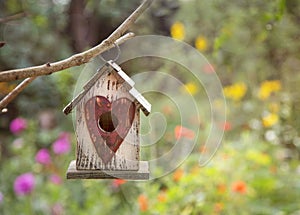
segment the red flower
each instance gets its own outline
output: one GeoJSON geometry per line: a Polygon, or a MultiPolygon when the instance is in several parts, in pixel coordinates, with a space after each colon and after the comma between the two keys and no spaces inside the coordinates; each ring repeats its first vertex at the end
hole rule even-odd
{"type": "Polygon", "coordinates": [[[177,140],[181,138],[186,138],[192,140],[194,139],[195,135],[194,131],[184,127],[180,126],[176,126],[174,131],[175,135],[175,137],[177,140]]]}
{"type": "Polygon", "coordinates": [[[112,183],[113,186],[115,187],[119,187],[123,184],[126,183],[126,180],[122,179],[114,179],[112,183]]]}
{"type": "Polygon", "coordinates": [[[224,130],[225,131],[230,131],[232,128],[232,124],[231,123],[226,121],[227,122],[224,122],[220,124],[220,128],[224,130]]]}
{"type": "Polygon", "coordinates": [[[233,183],[231,187],[233,192],[239,193],[241,194],[245,194],[247,191],[247,186],[245,182],[243,181],[237,181],[233,183]]]}

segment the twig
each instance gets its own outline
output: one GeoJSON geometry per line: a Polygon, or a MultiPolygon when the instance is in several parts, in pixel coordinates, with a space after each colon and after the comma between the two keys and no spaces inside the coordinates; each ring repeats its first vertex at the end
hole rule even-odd
{"type": "Polygon", "coordinates": [[[25,12],[22,12],[9,16],[1,18],[0,19],[0,23],[5,23],[15,20],[22,18],[27,16],[27,13],[25,12]]]}
{"type": "MultiPolygon", "coordinates": [[[[20,93],[24,90],[24,88],[34,80],[38,77],[29,77],[31,78],[27,78],[22,82],[12,91],[5,97],[0,102],[0,111],[4,108],[20,93]]],[[[121,44],[130,38],[134,36],[134,33],[129,33],[121,37],[117,40],[116,39],[116,44],[121,44]]],[[[101,52],[100,54],[105,51],[107,50],[107,48],[102,51],[101,52]]],[[[47,64],[46,65],[47,67],[47,64]]]]}
{"type": "Polygon", "coordinates": [[[12,91],[5,97],[4,98],[4,99],[0,101],[0,110],[1,110],[7,106],[22,90],[34,80],[35,80],[36,77],[29,77],[31,78],[27,78],[23,81],[12,91]]]}
{"type": "Polygon", "coordinates": [[[64,60],[49,64],[32,67],[12,70],[0,72],[0,81],[10,81],[27,78],[28,77],[33,77],[38,76],[47,75],[72,67],[81,65],[86,63],[104,51],[112,47],[114,42],[128,30],[128,29],[147,8],[149,7],[153,0],[144,0],[142,4],[117,28],[107,39],[103,41],[97,46],[86,51],[72,56],[64,60]]]}

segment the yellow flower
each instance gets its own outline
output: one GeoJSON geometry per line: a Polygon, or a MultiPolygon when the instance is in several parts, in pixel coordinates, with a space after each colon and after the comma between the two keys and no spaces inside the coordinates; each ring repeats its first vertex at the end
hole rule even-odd
{"type": "Polygon", "coordinates": [[[235,101],[238,101],[242,99],[245,95],[247,91],[247,86],[242,82],[228,86],[224,87],[224,94],[226,98],[231,99],[235,101]]]}
{"type": "Polygon", "coordinates": [[[272,81],[264,81],[261,85],[258,93],[258,97],[262,100],[264,100],[268,99],[273,92],[277,92],[281,90],[281,82],[278,80],[274,80],[272,81]]]}
{"type": "Polygon", "coordinates": [[[198,92],[198,88],[196,84],[192,82],[190,82],[186,84],[182,87],[182,91],[185,92],[192,94],[190,95],[194,95],[198,92]]]}
{"type": "Polygon", "coordinates": [[[273,113],[278,113],[280,109],[280,107],[278,103],[273,102],[269,104],[268,107],[269,111],[273,113]]]}
{"type": "Polygon", "coordinates": [[[259,152],[255,150],[251,150],[246,153],[246,158],[256,163],[261,165],[266,166],[271,164],[271,159],[269,155],[264,153],[259,152]]]}
{"type": "Polygon", "coordinates": [[[206,51],[208,47],[207,40],[206,38],[202,36],[198,36],[196,39],[195,43],[195,47],[200,51],[206,51]]]}
{"type": "Polygon", "coordinates": [[[184,25],[180,22],[175,22],[171,27],[171,37],[178,40],[183,40],[185,36],[185,29],[184,25]]]}
{"type": "Polygon", "coordinates": [[[265,127],[270,127],[274,125],[278,122],[279,118],[277,114],[271,113],[267,115],[268,116],[263,117],[262,122],[265,127]]]}
{"type": "Polygon", "coordinates": [[[6,82],[0,82],[0,95],[5,95],[11,92],[16,86],[15,84],[9,84],[6,82]]]}

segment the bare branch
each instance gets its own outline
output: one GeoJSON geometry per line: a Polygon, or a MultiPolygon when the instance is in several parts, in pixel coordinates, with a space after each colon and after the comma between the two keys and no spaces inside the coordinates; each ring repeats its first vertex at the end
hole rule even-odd
{"type": "MultiPolygon", "coordinates": [[[[1,110],[7,106],[16,96],[24,90],[24,88],[34,80],[38,77],[29,77],[31,78],[27,78],[22,82],[11,92],[2,100],[0,102],[0,110],[1,110]]],[[[133,33],[129,33],[125,35],[117,40],[116,41],[116,42],[118,45],[121,44],[130,38],[134,36],[134,34],[133,33]]],[[[51,66],[48,62],[45,66],[51,66]]],[[[105,51],[107,50],[104,50],[100,52],[100,54],[105,51]]]]}
{"type": "Polygon", "coordinates": [[[0,19],[0,23],[5,23],[15,20],[22,18],[27,16],[27,13],[25,12],[22,12],[9,16],[1,18],[0,19]]]}
{"type": "Polygon", "coordinates": [[[124,34],[128,29],[147,8],[149,7],[153,0],[144,0],[142,4],[117,28],[107,39],[103,41],[98,45],[86,51],[72,56],[64,60],[39,66],[0,72],[0,81],[10,81],[27,78],[28,77],[32,77],[44,75],[49,75],[56,72],[72,67],[77,66],[84,64],[88,62],[93,58],[112,47],[114,42],[124,34]]]}
{"type": "Polygon", "coordinates": [[[2,100],[0,102],[0,110],[1,110],[7,106],[22,90],[34,80],[35,80],[36,77],[31,77],[26,79],[22,82],[2,100]]]}

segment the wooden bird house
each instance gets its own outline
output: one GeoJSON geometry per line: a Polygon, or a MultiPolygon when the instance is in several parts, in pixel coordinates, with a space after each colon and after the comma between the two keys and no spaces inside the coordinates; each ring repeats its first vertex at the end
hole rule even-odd
{"type": "Polygon", "coordinates": [[[141,180],[149,178],[149,171],[148,162],[144,161],[140,161],[140,109],[147,116],[151,110],[151,105],[134,87],[134,81],[128,77],[116,63],[112,61],[108,61],[105,66],[98,70],[96,74],[92,77],[84,87],[82,92],[67,105],[64,110],[64,114],[69,114],[72,110],[76,108],[76,119],[75,128],[77,141],[76,160],[71,162],[67,173],[67,179],[83,178],[81,179],[112,178],[134,179],[141,180]]]}

